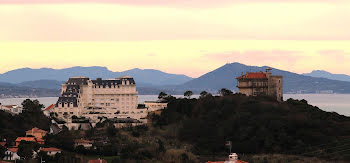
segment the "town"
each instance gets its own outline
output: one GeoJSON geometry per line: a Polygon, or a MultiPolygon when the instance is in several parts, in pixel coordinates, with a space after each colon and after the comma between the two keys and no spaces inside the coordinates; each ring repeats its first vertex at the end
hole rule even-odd
{"type": "MultiPolygon", "coordinates": [[[[51,120],[50,130],[46,131],[35,127],[25,132],[26,134],[22,137],[17,137],[14,143],[9,142],[4,138],[0,145],[8,149],[4,153],[4,160],[18,160],[27,159],[18,155],[19,146],[25,142],[30,142],[38,144],[42,146],[46,144],[44,138],[48,133],[55,135],[59,133],[63,130],[76,130],[85,131],[90,130],[105,121],[110,121],[117,128],[135,127],[150,124],[152,115],[160,115],[163,109],[167,108],[168,100],[166,100],[167,95],[161,91],[159,101],[146,101],[142,104],[138,104],[136,87],[136,83],[132,77],[128,76],[122,76],[114,79],[104,79],[98,78],[95,80],[91,80],[87,77],[71,77],[62,85],[61,94],[56,103],[42,109],[43,114],[51,120]]],[[[248,73],[238,77],[237,76],[239,92],[251,96],[263,95],[275,97],[277,101],[281,101],[282,87],[281,76],[276,77],[271,75],[270,68],[264,72],[248,73]]],[[[32,152],[32,158],[38,158],[40,153],[44,153],[48,156],[55,156],[63,151],[56,147],[41,147],[32,152]]],[[[100,140],[90,140],[82,137],[74,140],[74,147],[84,148],[86,149],[93,148],[94,144],[100,140]]],[[[23,108],[16,105],[0,105],[0,109],[12,114],[22,114],[23,108]]],[[[237,160],[237,155],[233,156],[230,155],[229,160],[237,160]]],[[[192,95],[192,91],[188,91],[183,95],[188,96],[192,95]]],[[[230,92],[228,89],[222,92],[230,92]]]]}

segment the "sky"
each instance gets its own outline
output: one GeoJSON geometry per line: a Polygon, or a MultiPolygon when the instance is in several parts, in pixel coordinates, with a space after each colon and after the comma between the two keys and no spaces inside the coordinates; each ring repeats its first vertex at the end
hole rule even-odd
{"type": "Polygon", "coordinates": [[[183,74],[193,77],[198,77],[227,63],[238,62],[250,65],[261,66],[265,65],[298,73],[305,73],[314,70],[325,70],[335,73],[350,74],[350,20],[350,1],[345,0],[214,0],[112,0],[0,0],[0,73],[23,67],[38,68],[46,67],[51,68],[65,68],[75,66],[104,66],[113,71],[121,71],[134,68],[155,69],[170,73],[183,74]]]}

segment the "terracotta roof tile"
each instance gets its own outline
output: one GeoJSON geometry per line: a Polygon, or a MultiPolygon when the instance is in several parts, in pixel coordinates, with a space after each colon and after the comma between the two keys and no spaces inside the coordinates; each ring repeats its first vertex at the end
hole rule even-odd
{"type": "Polygon", "coordinates": [[[51,104],[51,105],[47,107],[44,111],[47,111],[51,109],[55,106],[55,104],[51,104]]]}
{"type": "Polygon", "coordinates": [[[14,153],[17,153],[18,152],[18,148],[8,148],[8,150],[14,153]]]}
{"type": "Polygon", "coordinates": [[[36,127],[34,128],[33,128],[30,130],[26,131],[26,133],[45,133],[46,135],[47,131],[40,129],[36,127]]]}
{"type": "Polygon", "coordinates": [[[47,152],[58,151],[62,151],[60,149],[51,147],[49,148],[43,148],[39,150],[42,151],[47,152]]]}
{"type": "Polygon", "coordinates": [[[93,141],[82,139],[77,139],[76,138],[75,143],[93,143],[93,141]]]}
{"type": "Polygon", "coordinates": [[[0,142],[0,145],[5,147],[6,143],[7,142],[0,142]]]}
{"type": "Polygon", "coordinates": [[[16,140],[16,142],[19,142],[23,140],[24,141],[29,141],[36,142],[36,138],[34,137],[18,137],[16,140]]]}
{"type": "Polygon", "coordinates": [[[266,74],[262,72],[257,72],[255,73],[248,73],[239,77],[236,78],[238,79],[263,79],[267,78],[266,74]]]}
{"type": "Polygon", "coordinates": [[[107,163],[107,161],[103,159],[99,159],[95,160],[89,160],[88,163],[107,163]]]}

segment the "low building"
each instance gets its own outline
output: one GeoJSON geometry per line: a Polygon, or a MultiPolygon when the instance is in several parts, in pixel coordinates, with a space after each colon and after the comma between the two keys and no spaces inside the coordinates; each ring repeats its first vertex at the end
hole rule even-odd
{"type": "Polygon", "coordinates": [[[1,105],[0,103],[0,110],[2,110],[9,113],[14,114],[18,114],[22,113],[22,109],[23,111],[22,107],[21,107],[17,105],[1,105]]]}
{"type": "Polygon", "coordinates": [[[4,156],[3,160],[19,160],[20,158],[20,156],[16,153],[18,152],[18,148],[8,148],[7,152],[6,150],[5,153],[5,158],[4,156]]]}
{"type": "Polygon", "coordinates": [[[54,108],[56,104],[52,104],[50,105],[46,108],[43,110],[44,115],[48,116],[49,117],[52,109],[54,108]]]}
{"type": "Polygon", "coordinates": [[[88,163],[107,163],[107,161],[103,159],[99,159],[101,158],[94,160],[89,160],[88,163]]]}
{"type": "Polygon", "coordinates": [[[258,95],[266,96],[270,96],[276,98],[277,101],[283,101],[283,77],[281,76],[276,76],[272,75],[270,71],[272,69],[268,68],[265,72],[255,72],[253,73],[249,72],[245,74],[242,73],[242,75],[236,78],[238,82],[237,86],[239,90],[239,92],[248,96],[260,96],[258,95]]]}
{"type": "Polygon", "coordinates": [[[93,141],[88,140],[84,139],[76,139],[75,141],[75,145],[74,146],[76,147],[81,145],[82,146],[85,148],[91,148],[93,145],[93,141]]]}
{"type": "Polygon", "coordinates": [[[0,146],[6,147],[7,143],[5,142],[0,142],[0,146]]]}
{"type": "Polygon", "coordinates": [[[229,159],[226,161],[209,161],[206,163],[249,163],[244,161],[238,160],[238,155],[236,153],[232,153],[229,155],[229,159]]]}
{"type": "Polygon", "coordinates": [[[39,153],[40,151],[44,152],[49,156],[55,156],[57,154],[62,152],[62,150],[55,148],[52,147],[48,148],[43,148],[39,149],[39,153]]]}
{"type": "Polygon", "coordinates": [[[40,128],[34,127],[36,128],[32,128],[31,130],[26,131],[26,136],[34,136],[35,138],[42,139],[47,133],[47,131],[39,129],[40,128]]]}
{"type": "Polygon", "coordinates": [[[107,163],[107,161],[103,159],[100,159],[100,158],[96,160],[89,160],[88,163],[107,163]]]}
{"type": "Polygon", "coordinates": [[[42,139],[33,137],[18,137],[16,140],[16,146],[17,148],[21,141],[23,141],[32,142],[40,144],[44,144],[46,142],[42,139]]]}
{"type": "Polygon", "coordinates": [[[164,101],[145,101],[144,103],[146,108],[148,108],[148,112],[153,112],[159,110],[165,109],[166,108],[168,103],[164,101]]]}

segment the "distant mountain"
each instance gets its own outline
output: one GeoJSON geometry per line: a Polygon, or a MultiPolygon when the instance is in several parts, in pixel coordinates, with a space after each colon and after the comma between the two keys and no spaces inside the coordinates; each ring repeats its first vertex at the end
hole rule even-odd
{"type": "Polygon", "coordinates": [[[19,97],[23,98],[42,97],[55,97],[59,96],[60,90],[58,89],[53,89],[37,88],[33,88],[20,86],[13,84],[5,84],[1,83],[0,86],[0,98],[10,98],[19,97]]]}
{"type": "Polygon", "coordinates": [[[304,73],[303,75],[314,77],[318,77],[330,79],[335,80],[346,81],[350,82],[350,77],[349,75],[341,74],[333,74],[329,72],[322,70],[315,70],[310,73],[304,73]]]}
{"type": "MultiPolygon", "coordinates": [[[[54,69],[48,68],[34,69],[26,68],[13,70],[0,75],[0,82],[12,83],[16,84],[20,83],[26,86],[28,85],[32,87],[39,83],[46,84],[51,84],[55,85],[61,81],[66,81],[69,77],[76,76],[86,76],[92,79],[99,78],[97,77],[106,78],[115,78],[120,76],[127,75],[134,77],[138,85],[141,86],[154,87],[164,85],[175,85],[182,84],[186,82],[191,80],[193,78],[183,75],[171,74],[156,70],[148,69],[133,69],[121,72],[114,72],[109,70],[105,67],[76,67],[61,69],[54,69]],[[24,83],[28,81],[30,83],[24,83]]],[[[51,86],[46,86],[51,88],[51,86]]]]}
{"type": "MultiPolygon", "coordinates": [[[[216,91],[223,88],[233,89],[237,91],[236,84],[237,86],[237,81],[235,78],[241,75],[241,73],[252,72],[265,71],[267,67],[265,66],[261,67],[253,66],[248,66],[243,64],[237,63],[230,63],[232,64],[227,64],[211,72],[207,73],[200,77],[192,80],[181,85],[176,86],[177,89],[187,90],[191,90],[202,91],[200,90],[216,91]]],[[[331,90],[335,93],[350,93],[350,82],[340,81],[323,78],[319,78],[302,75],[286,71],[276,69],[272,69],[272,75],[282,75],[284,80],[284,93],[314,93],[331,90]]]]}
{"type": "Polygon", "coordinates": [[[36,80],[34,81],[28,81],[17,84],[17,86],[25,87],[38,88],[55,89],[61,89],[61,84],[65,83],[63,82],[65,81],[48,80],[36,80]]]}

